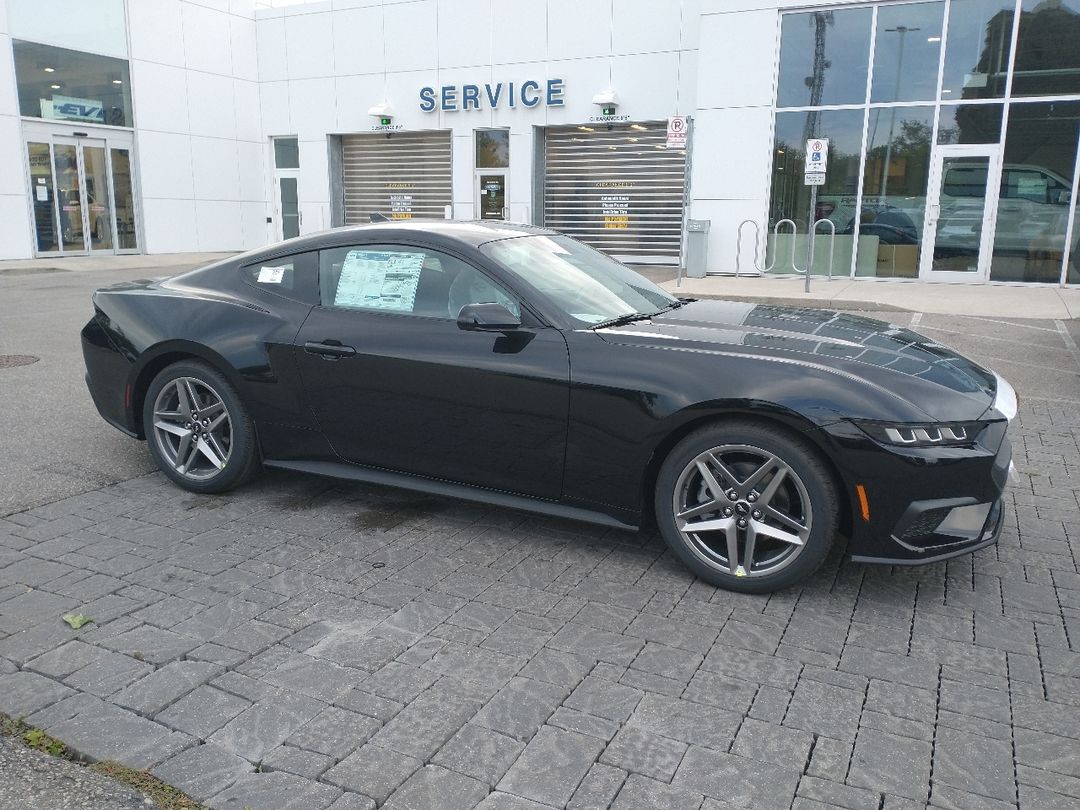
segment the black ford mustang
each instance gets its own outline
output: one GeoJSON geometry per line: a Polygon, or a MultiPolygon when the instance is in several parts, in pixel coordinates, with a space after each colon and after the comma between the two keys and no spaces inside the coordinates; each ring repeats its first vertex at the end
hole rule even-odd
{"type": "Polygon", "coordinates": [[[1004,379],[914,332],[863,317],[818,310],[674,298],[634,272],[570,238],[532,227],[486,223],[416,222],[345,228],[287,241],[160,282],[141,281],[98,290],[94,314],[82,333],[89,389],[103,418],[128,434],[144,439],[165,475],[194,492],[221,492],[241,483],[262,465],[406,487],[631,529],[654,517],[670,548],[698,575],[725,588],[758,592],[784,587],[814,572],[840,532],[856,560],[901,563],[934,561],[987,546],[998,538],[1011,452],[1006,433],[1017,399],[1004,379]]]}

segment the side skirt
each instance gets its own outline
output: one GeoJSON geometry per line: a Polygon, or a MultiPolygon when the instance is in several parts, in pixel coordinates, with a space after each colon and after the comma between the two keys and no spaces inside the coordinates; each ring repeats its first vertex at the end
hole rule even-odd
{"type": "Polygon", "coordinates": [[[266,459],[262,463],[268,467],[296,471],[329,477],[384,485],[552,516],[636,532],[639,527],[602,512],[565,505],[560,503],[417,476],[340,462],[317,461],[279,460],[266,459]]]}

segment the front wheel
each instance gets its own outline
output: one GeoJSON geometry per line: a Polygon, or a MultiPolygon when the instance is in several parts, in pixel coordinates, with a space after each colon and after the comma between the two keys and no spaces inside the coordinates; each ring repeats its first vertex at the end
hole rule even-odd
{"type": "Polygon", "coordinates": [[[659,472],[655,497],[655,510],[659,527],[668,545],[696,575],[719,587],[749,593],[766,593],[794,584],[816,571],[830,550],[837,527],[837,494],[831,475],[816,453],[798,438],[770,425],[740,421],[713,424],[689,434],[670,452],[659,472]]]}
{"type": "Polygon", "coordinates": [[[256,469],[257,455],[253,425],[235,390],[225,377],[206,364],[193,360],[175,363],[162,370],[150,384],[145,400],[144,429],[150,451],[159,467],[168,477],[183,488],[200,493],[218,493],[233,488],[248,478],[256,469]]]}

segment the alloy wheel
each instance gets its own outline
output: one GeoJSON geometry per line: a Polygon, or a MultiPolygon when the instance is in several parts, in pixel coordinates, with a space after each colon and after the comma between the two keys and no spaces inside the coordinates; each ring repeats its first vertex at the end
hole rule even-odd
{"type": "Polygon", "coordinates": [[[191,480],[206,480],[220,473],[228,463],[232,449],[232,425],[228,410],[220,394],[211,386],[199,378],[184,376],[167,382],[155,399],[153,417],[155,439],[163,457],[177,473],[191,480]]]}
{"type": "Polygon", "coordinates": [[[701,453],[687,464],[677,480],[673,495],[673,512],[676,526],[691,551],[710,567],[735,577],[759,577],[773,574],[791,564],[804,550],[812,529],[812,509],[805,485],[793,468],[776,455],[757,447],[739,444],[718,446],[701,453]]]}

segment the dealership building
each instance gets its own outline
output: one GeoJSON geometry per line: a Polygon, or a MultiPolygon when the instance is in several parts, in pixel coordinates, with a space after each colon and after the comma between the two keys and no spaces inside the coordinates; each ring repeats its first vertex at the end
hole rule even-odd
{"type": "Polygon", "coordinates": [[[944,0],[871,2],[746,0],[336,0],[279,4],[283,0],[0,0],[0,259],[247,249],[382,214],[390,218],[504,219],[543,225],[568,233],[629,263],[677,265],[705,244],[708,272],[827,273],[871,279],[1058,285],[1080,283],[1080,228],[1075,190],[1080,180],[1080,0],[944,0]],[[807,144],[828,142],[825,178],[806,177],[807,144]],[[810,230],[818,234],[812,260],[808,250],[810,230]]]}

